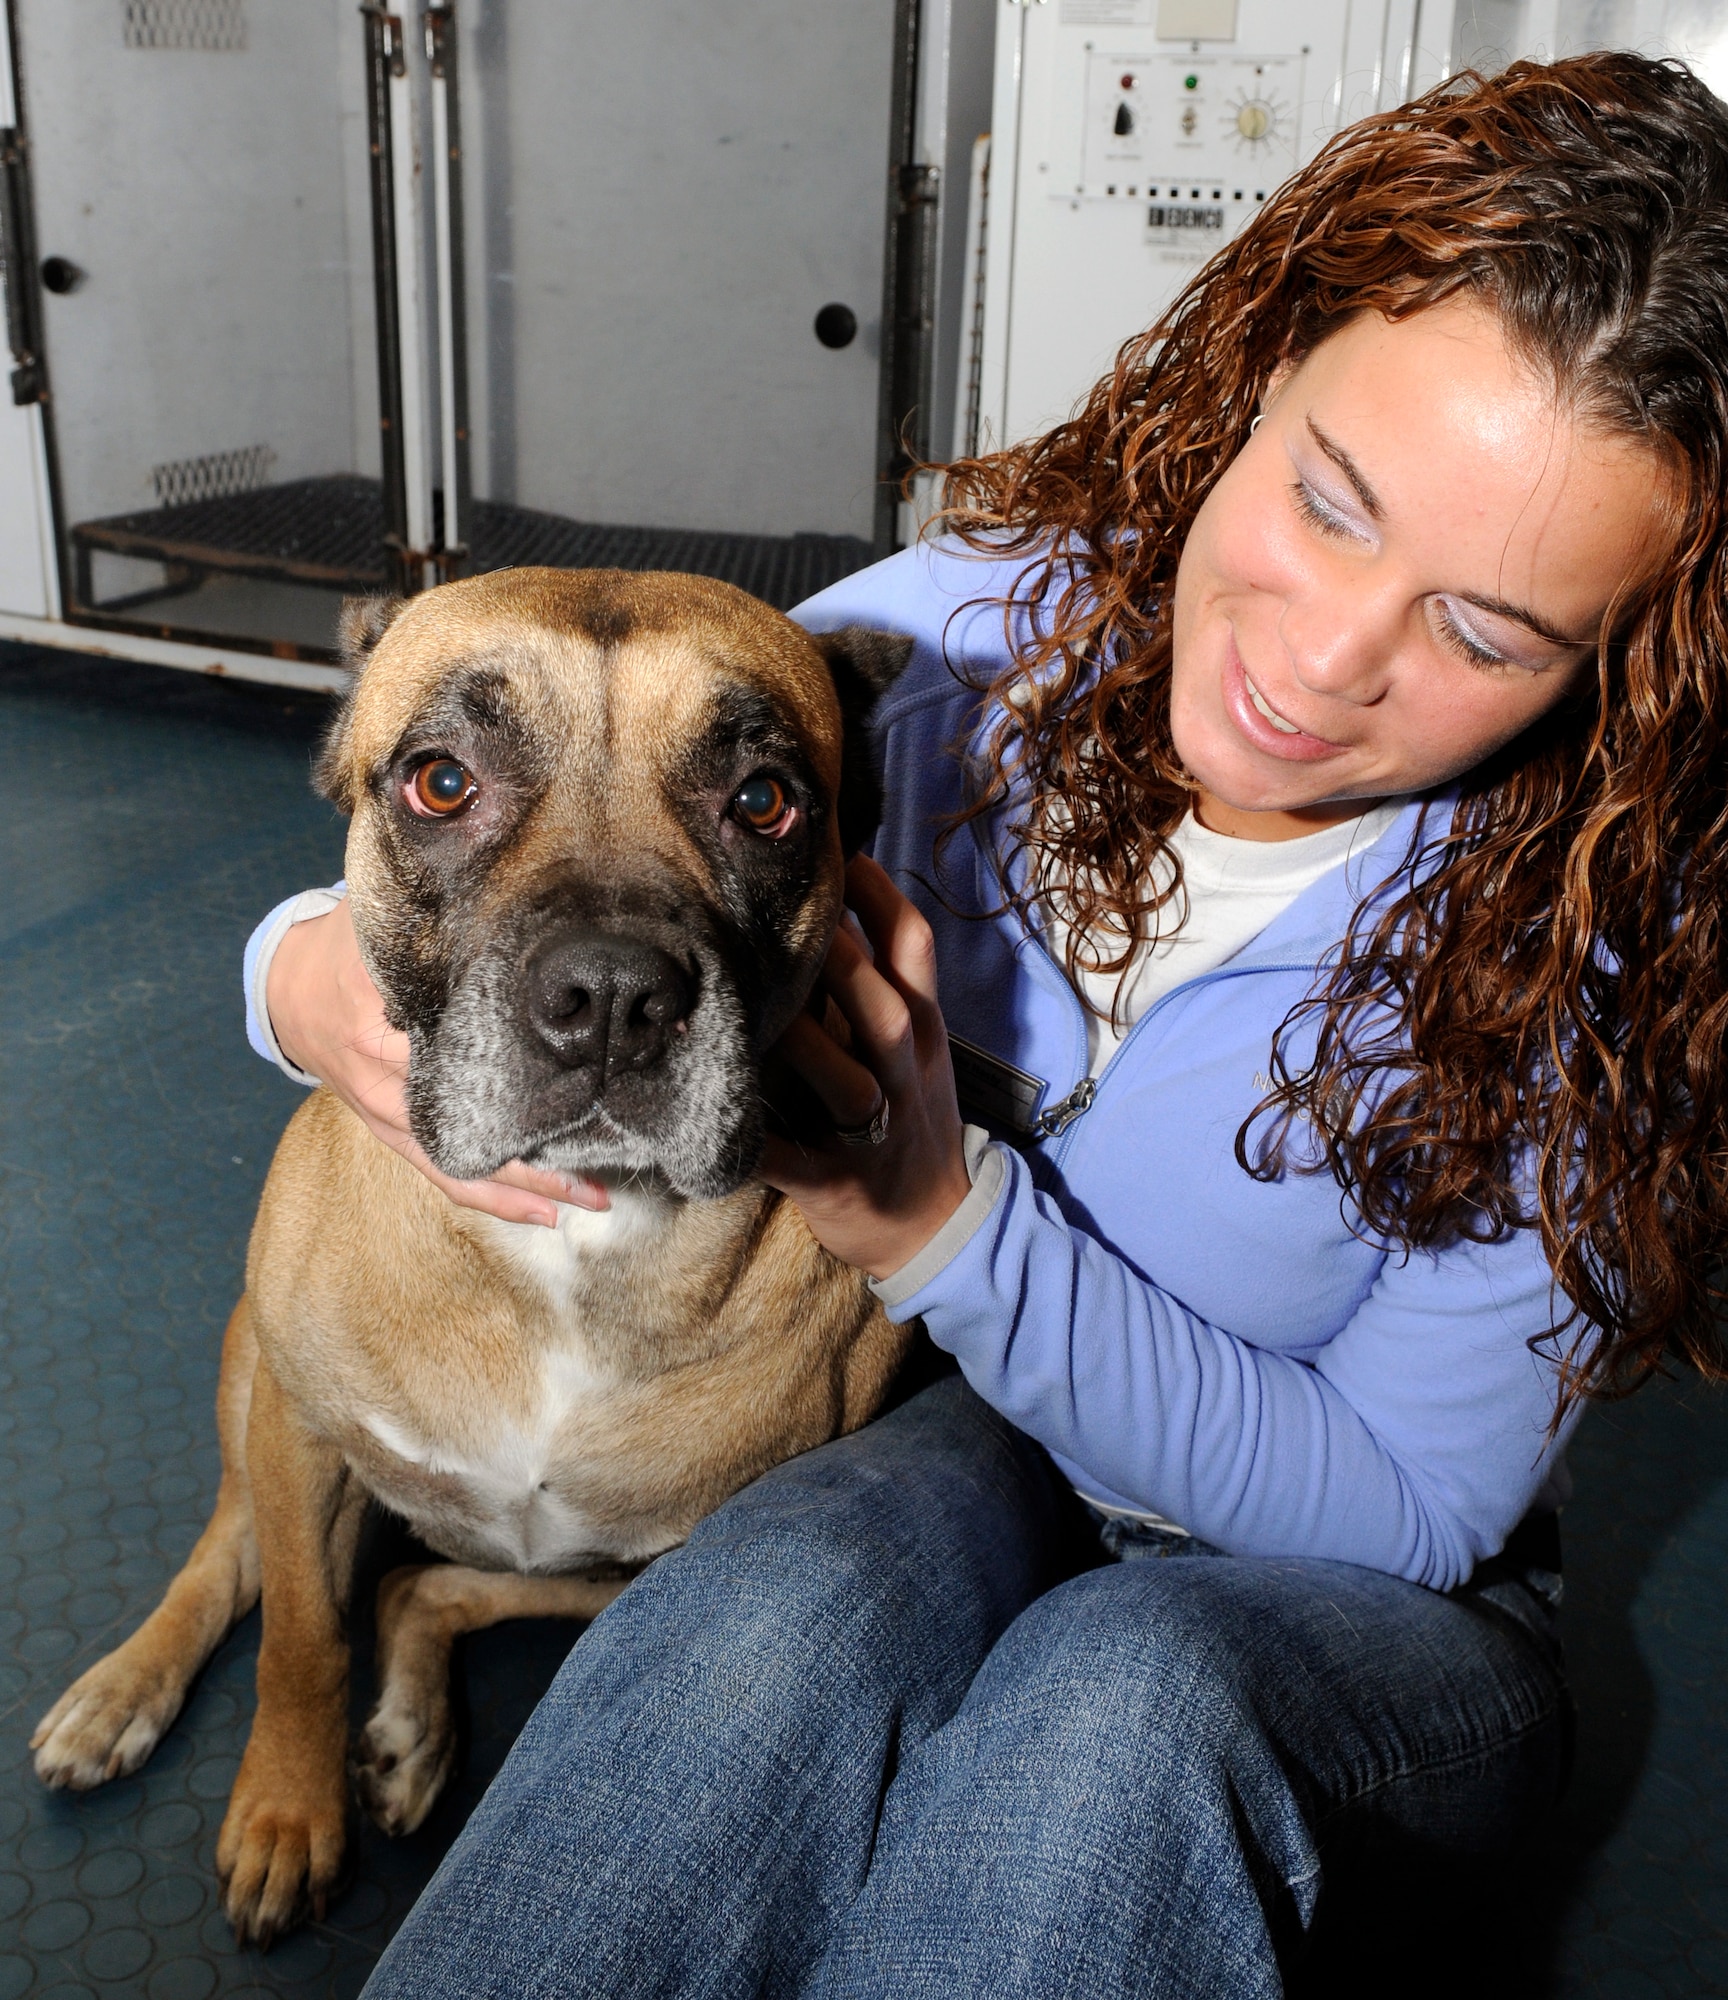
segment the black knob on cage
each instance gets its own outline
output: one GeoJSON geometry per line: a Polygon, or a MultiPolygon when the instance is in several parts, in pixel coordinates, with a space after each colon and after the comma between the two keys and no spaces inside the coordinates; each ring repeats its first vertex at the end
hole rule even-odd
{"type": "Polygon", "coordinates": [[[855,313],[843,303],[832,302],[823,306],[815,316],[814,331],[820,343],[829,349],[841,349],[849,345],[856,336],[858,323],[855,313]]]}
{"type": "Polygon", "coordinates": [[[56,255],[45,258],[40,268],[41,282],[50,293],[61,295],[72,293],[83,283],[86,273],[70,259],[56,255]]]}

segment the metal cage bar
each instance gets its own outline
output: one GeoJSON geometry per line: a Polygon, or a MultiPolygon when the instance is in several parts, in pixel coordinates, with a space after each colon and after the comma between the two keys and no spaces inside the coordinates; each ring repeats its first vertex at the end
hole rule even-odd
{"type": "Polygon", "coordinates": [[[395,587],[407,593],[419,587],[411,571],[406,472],[404,458],[403,397],[393,158],[394,144],[391,93],[392,72],[400,74],[405,66],[400,18],[376,3],[361,6],[366,36],[369,167],[379,394],[379,414],[385,543],[392,552],[395,587]]]}

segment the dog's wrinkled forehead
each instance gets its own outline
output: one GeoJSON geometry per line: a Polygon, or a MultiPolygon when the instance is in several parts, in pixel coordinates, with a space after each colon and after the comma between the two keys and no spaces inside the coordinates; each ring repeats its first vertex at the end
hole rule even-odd
{"type": "Polygon", "coordinates": [[[516,570],[468,580],[408,602],[377,632],[349,633],[351,650],[365,652],[365,670],[321,775],[327,787],[351,810],[386,787],[404,755],[481,747],[534,790],[557,778],[556,795],[569,816],[625,820],[639,827],[661,816],[667,786],[705,742],[744,735],[788,737],[830,793],[840,779],[841,723],[831,675],[817,646],[789,620],[730,586],[685,575],[516,570]]]}

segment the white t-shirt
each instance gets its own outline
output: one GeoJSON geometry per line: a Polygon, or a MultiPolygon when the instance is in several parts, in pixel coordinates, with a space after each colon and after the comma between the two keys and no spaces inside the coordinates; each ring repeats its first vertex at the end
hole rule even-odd
{"type": "MultiPolygon", "coordinates": [[[[1139,948],[1125,970],[1110,973],[1088,968],[1084,954],[1079,963],[1079,989],[1105,1016],[1088,1015],[1089,1072],[1098,1077],[1136,1021],[1166,992],[1229,961],[1314,881],[1379,839],[1392,824],[1405,801],[1396,798],[1310,835],[1279,841],[1255,841],[1210,832],[1189,813],[1169,838],[1181,861],[1188,912],[1178,928],[1139,948]]],[[[1047,893],[1044,903],[1050,953],[1063,965],[1068,933],[1059,896],[1047,893]]],[[[1173,927],[1182,917],[1181,898],[1159,916],[1173,927]]]]}

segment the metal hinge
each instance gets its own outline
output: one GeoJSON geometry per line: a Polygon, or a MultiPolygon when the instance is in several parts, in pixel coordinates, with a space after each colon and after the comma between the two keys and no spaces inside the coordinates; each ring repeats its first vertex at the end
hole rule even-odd
{"type": "Polygon", "coordinates": [[[442,4],[428,5],[422,16],[427,58],[431,75],[436,79],[445,77],[451,64],[449,46],[454,34],[455,20],[454,11],[448,0],[442,0],[442,4]]]}
{"type": "Polygon", "coordinates": [[[29,405],[46,399],[32,227],[28,159],[23,137],[15,128],[0,129],[0,275],[3,281],[7,338],[15,365],[10,376],[11,400],[18,405],[29,405]]]}
{"type": "Polygon", "coordinates": [[[399,78],[406,77],[406,57],[402,16],[393,12],[379,0],[364,0],[358,11],[368,20],[369,32],[376,34],[376,54],[382,61],[389,75],[399,78]]]}

